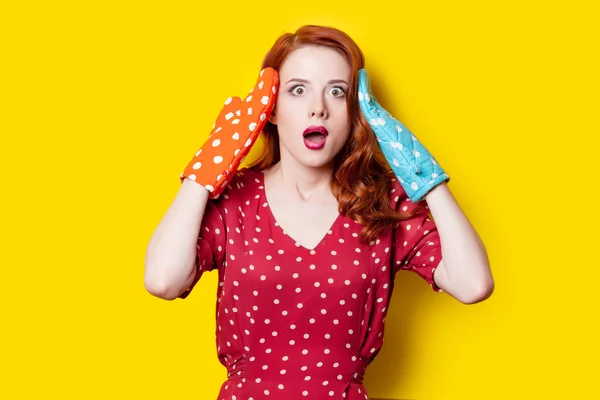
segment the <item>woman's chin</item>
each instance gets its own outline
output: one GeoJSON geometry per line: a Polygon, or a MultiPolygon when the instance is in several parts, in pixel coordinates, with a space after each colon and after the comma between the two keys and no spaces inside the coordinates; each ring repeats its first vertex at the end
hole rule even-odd
{"type": "Polygon", "coordinates": [[[336,154],[334,153],[332,148],[330,148],[328,143],[325,147],[318,150],[307,149],[306,147],[300,146],[290,151],[284,147],[280,150],[283,152],[288,153],[287,155],[294,159],[297,163],[303,166],[313,168],[320,168],[330,166],[332,166],[336,154]]]}
{"type": "Polygon", "coordinates": [[[332,165],[334,157],[333,155],[323,153],[321,154],[304,155],[296,159],[303,165],[307,167],[316,168],[320,168],[332,165]]]}

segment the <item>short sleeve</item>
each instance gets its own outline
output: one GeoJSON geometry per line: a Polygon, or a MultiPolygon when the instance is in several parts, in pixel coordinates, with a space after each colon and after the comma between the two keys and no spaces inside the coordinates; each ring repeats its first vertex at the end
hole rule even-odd
{"type": "Polygon", "coordinates": [[[413,271],[426,281],[435,292],[442,292],[443,290],[435,284],[433,277],[436,268],[442,260],[442,254],[439,233],[435,223],[430,214],[426,199],[413,203],[408,197],[401,185],[395,179],[393,183],[392,203],[396,211],[404,213],[415,213],[412,217],[400,221],[393,233],[393,240],[392,263],[395,273],[401,270],[413,271]]]}
{"type": "Polygon", "coordinates": [[[197,245],[196,260],[195,264],[197,269],[195,278],[189,288],[178,296],[178,298],[184,299],[188,296],[199,280],[204,272],[212,271],[222,265],[224,259],[226,238],[225,223],[224,216],[221,211],[221,207],[217,200],[210,199],[207,203],[197,241],[197,245]]]}

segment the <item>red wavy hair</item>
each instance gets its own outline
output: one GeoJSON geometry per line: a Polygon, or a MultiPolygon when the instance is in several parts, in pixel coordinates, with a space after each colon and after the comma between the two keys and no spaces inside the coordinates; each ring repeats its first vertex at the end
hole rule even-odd
{"type": "MultiPolygon", "coordinates": [[[[380,149],[373,131],[360,110],[357,97],[358,70],[364,67],[364,56],[357,44],[345,33],[333,27],[310,25],[301,26],[295,33],[285,33],[278,38],[263,60],[262,68],[271,67],[278,71],[289,54],[299,48],[307,46],[325,46],[335,49],[345,57],[351,67],[352,73],[347,101],[348,114],[351,120],[350,135],[345,145],[334,159],[334,169],[330,187],[339,204],[339,211],[342,215],[351,217],[363,226],[360,236],[361,242],[368,242],[375,239],[382,233],[396,227],[399,220],[411,217],[414,213],[398,212],[392,208],[390,196],[392,173],[388,163],[380,149]]],[[[263,153],[249,166],[261,169],[268,168],[280,160],[279,140],[277,126],[267,122],[261,134],[264,144],[263,153]]]]}

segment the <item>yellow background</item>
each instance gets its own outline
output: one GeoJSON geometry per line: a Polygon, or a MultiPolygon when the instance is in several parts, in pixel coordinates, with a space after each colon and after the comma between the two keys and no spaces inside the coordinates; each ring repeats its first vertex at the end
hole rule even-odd
{"type": "Polygon", "coordinates": [[[3,2],[0,8],[0,112],[2,193],[1,312],[2,322],[0,392],[1,399],[215,399],[226,372],[217,361],[213,336],[217,273],[206,274],[188,300],[169,302],[152,297],[143,286],[144,253],[150,237],[179,188],[179,173],[202,144],[225,98],[245,95],[253,85],[263,57],[278,35],[307,23],[333,25],[349,33],[364,50],[375,92],[383,106],[411,129],[452,177],[450,188],[483,239],[490,256],[497,290],[487,302],[469,306],[431,290],[416,274],[400,272],[388,319],[384,348],[366,374],[366,387],[372,397],[427,400],[458,399],[588,399],[597,393],[598,323],[597,191],[598,149],[598,12],[585,1],[552,2],[532,1],[345,2],[312,0],[285,4],[247,1],[209,2],[204,6],[192,1],[3,2]]]}

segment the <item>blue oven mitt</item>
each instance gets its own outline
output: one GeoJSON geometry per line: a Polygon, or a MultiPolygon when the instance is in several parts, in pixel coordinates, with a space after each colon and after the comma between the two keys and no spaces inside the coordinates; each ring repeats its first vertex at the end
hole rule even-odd
{"type": "Polygon", "coordinates": [[[361,111],[369,123],[377,138],[379,145],[389,164],[411,201],[417,202],[423,199],[426,194],[436,186],[444,181],[449,182],[450,178],[439,165],[435,159],[410,131],[400,122],[391,116],[386,110],[381,107],[371,92],[370,81],[368,74],[364,68],[359,71],[358,95],[361,111]]]}

